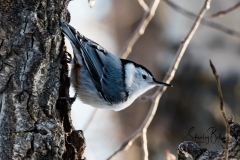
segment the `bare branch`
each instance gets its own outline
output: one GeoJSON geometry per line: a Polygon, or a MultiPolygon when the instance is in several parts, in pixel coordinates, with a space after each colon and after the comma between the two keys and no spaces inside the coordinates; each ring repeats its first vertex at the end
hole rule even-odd
{"type": "MultiPolygon", "coordinates": [[[[141,125],[131,136],[124,141],[120,148],[115,151],[108,159],[109,160],[110,159],[120,152],[129,148],[125,148],[131,146],[135,139],[141,135],[144,130],[148,130],[147,129],[151,122],[155,114],[158,107],[159,101],[162,95],[166,89],[166,87],[160,87],[157,91],[154,97],[152,97],[151,101],[152,101],[149,112],[141,125]]],[[[188,34],[185,39],[184,42],[182,42],[176,55],[172,65],[171,66],[164,79],[165,82],[170,83],[174,76],[179,64],[182,57],[191,39],[199,26],[200,23],[203,17],[206,12],[210,7],[210,4],[211,0],[206,0],[204,5],[199,14],[196,20],[188,34]]]]}
{"type": "Polygon", "coordinates": [[[225,108],[223,106],[223,97],[221,87],[219,75],[217,73],[216,69],[211,60],[210,61],[210,66],[212,70],[213,74],[215,77],[217,84],[218,91],[219,95],[220,103],[220,109],[222,113],[223,117],[225,121],[226,129],[226,146],[225,150],[226,154],[226,160],[228,159],[228,148],[229,140],[230,130],[230,126],[228,122],[229,122],[226,116],[225,108]]]}
{"type": "Polygon", "coordinates": [[[223,115],[225,121],[228,125],[228,120],[227,120],[225,112],[225,108],[223,106],[223,98],[220,82],[220,80],[214,65],[212,63],[210,59],[210,66],[212,70],[213,74],[215,77],[217,84],[218,91],[219,95],[220,103],[220,109],[223,115]]]}
{"type": "Polygon", "coordinates": [[[148,155],[149,155],[148,151],[147,142],[147,130],[146,129],[142,131],[142,137],[141,135],[142,139],[142,145],[144,156],[143,155],[143,160],[148,160],[148,155]]]}
{"type": "Polygon", "coordinates": [[[132,144],[141,134],[141,131],[140,133],[137,129],[129,138],[122,143],[121,147],[114,152],[107,160],[109,160],[113,158],[115,156],[121,151],[124,151],[129,149],[129,148],[132,144]]]}
{"type": "Polygon", "coordinates": [[[140,36],[144,34],[146,28],[151,20],[155,14],[155,12],[160,2],[160,0],[153,0],[152,5],[151,3],[150,9],[146,10],[139,25],[138,26],[131,36],[126,44],[122,53],[122,58],[125,59],[129,55],[132,50],[133,45],[134,45],[140,36]]]}
{"type": "Polygon", "coordinates": [[[149,9],[149,8],[147,4],[146,4],[144,0],[138,0],[139,3],[146,13],[148,11],[149,9]]]}
{"type": "MultiPolygon", "coordinates": [[[[217,23],[213,22],[210,21],[203,18],[201,22],[202,25],[208,26],[212,28],[216,29],[232,36],[234,36],[240,38],[240,32],[227,28],[217,23]]],[[[193,19],[194,19],[198,16],[193,13],[179,6],[173,2],[168,0],[164,0],[165,4],[166,2],[170,7],[174,9],[174,11],[176,11],[184,15],[193,19]]]]}
{"type": "Polygon", "coordinates": [[[226,10],[220,11],[209,16],[211,18],[220,17],[233,11],[239,7],[240,7],[240,2],[238,2],[238,3],[231,7],[226,10]]]}
{"type": "MultiPolygon", "coordinates": [[[[172,80],[175,74],[181,59],[189,43],[197,29],[201,21],[202,19],[203,21],[203,15],[206,13],[205,9],[203,13],[203,9],[199,14],[197,19],[192,27],[190,31],[183,42],[181,43],[175,58],[174,62],[169,69],[165,77],[164,76],[164,80],[166,83],[170,83],[172,80]]],[[[147,98],[153,99],[151,98],[157,97],[158,94],[165,91],[167,87],[159,87],[153,95],[149,96],[142,97],[145,99],[149,99],[147,98]]],[[[207,2],[206,0],[205,4],[207,2]]]]}

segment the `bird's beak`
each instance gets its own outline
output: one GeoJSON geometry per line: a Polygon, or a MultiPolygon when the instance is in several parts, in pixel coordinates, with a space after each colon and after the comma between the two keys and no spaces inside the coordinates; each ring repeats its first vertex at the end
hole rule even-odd
{"type": "Polygon", "coordinates": [[[154,79],[153,81],[156,86],[164,86],[173,87],[173,85],[162,82],[157,81],[154,79]]]}

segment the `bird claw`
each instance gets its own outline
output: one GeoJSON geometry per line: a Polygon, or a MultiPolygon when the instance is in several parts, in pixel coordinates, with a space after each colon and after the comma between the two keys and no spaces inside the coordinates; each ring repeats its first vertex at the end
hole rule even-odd
{"type": "Polygon", "coordinates": [[[77,93],[75,93],[74,97],[70,97],[69,99],[69,103],[72,105],[75,101],[77,97],[77,93]]]}
{"type": "Polygon", "coordinates": [[[73,103],[74,103],[77,97],[77,93],[75,93],[74,97],[62,97],[58,98],[61,99],[68,100],[71,106],[73,103]]]}
{"type": "Polygon", "coordinates": [[[66,52],[66,61],[67,63],[71,63],[72,59],[72,55],[68,52],[66,52]]]}

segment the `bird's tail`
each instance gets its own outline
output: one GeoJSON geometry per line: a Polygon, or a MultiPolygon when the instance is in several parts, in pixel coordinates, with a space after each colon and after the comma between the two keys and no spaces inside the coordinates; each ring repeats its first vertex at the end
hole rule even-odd
{"type": "Polygon", "coordinates": [[[82,56],[81,51],[84,50],[85,52],[83,41],[87,40],[87,38],[82,35],[71,26],[66,23],[67,22],[61,21],[61,24],[62,32],[69,40],[72,46],[74,55],[74,62],[80,65],[81,65],[82,61],[82,56]]]}
{"type": "Polygon", "coordinates": [[[76,49],[80,49],[79,39],[81,38],[81,35],[71,26],[66,23],[67,22],[61,21],[61,24],[62,32],[69,40],[73,46],[75,46],[76,49]]]}

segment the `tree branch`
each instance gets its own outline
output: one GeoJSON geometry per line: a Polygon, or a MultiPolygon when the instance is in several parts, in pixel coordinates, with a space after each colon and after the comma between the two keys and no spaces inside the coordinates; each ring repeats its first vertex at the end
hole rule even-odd
{"type": "Polygon", "coordinates": [[[149,8],[147,4],[146,4],[144,0],[138,0],[139,3],[146,13],[148,11],[149,9],[149,8]]]}
{"type": "Polygon", "coordinates": [[[123,59],[127,58],[130,53],[132,50],[132,48],[140,36],[144,34],[146,28],[151,20],[155,14],[155,12],[160,2],[160,0],[153,0],[151,5],[150,8],[151,9],[145,10],[145,12],[140,23],[129,39],[124,48],[122,52],[122,57],[123,59]]]}
{"type": "Polygon", "coordinates": [[[128,150],[130,146],[132,146],[133,143],[141,134],[137,129],[127,140],[123,142],[120,148],[118,149],[108,158],[106,159],[109,160],[113,158],[113,157],[117,155],[120,151],[124,151],[128,150]]]}
{"type": "Polygon", "coordinates": [[[223,105],[223,97],[221,87],[219,75],[218,75],[214,65],[213,64],[211,60],[210,61],[210,66],[212,70],[213,74],[215,77],[217,84],[218,91],[219,95],[220,105],[220,109],[222,113],[223,117],[225,121],[226,129],[226,149],[225,147],[226,155],[226,160],[228,159],[228,148],[229,140],[230,130],[230,126],[228,122],[228,120],[226,116],[225,109],[223,105]]]}
{"type": "Polygon", "coordinates": [[[226,10],[220,11],[209,16],[211,18],[220,17],[233,11],[239,7],[240,7],[240,2],[238,2],[238,3],[231,7],[226,10]]]}
{"type": "MultiPolygon", "coordinates": [[[[217,23],[213,22],[210,21],[203,18],[201,24],[218,30],[223,32],[229,35],[234,36],[240,38],[240,32],[227,28],[217,23]]],[[[165,3],[167,4],[176,11],[184,15],[193,19],[194,19],[198,16],[193,13],[179,6],[173,2],[168,0],[164,0],[165,3]]]]}
{"type": "Polygon", "coordinates": [[[149,155],[148,151],[147,140],[147,129],[146,129],[142,131],[142,135],[141,136],[142,140],[142,144],[143,154],[144,152],[143,160],[148,160],[148,155],[149,155]]]}

